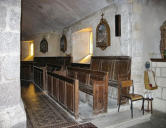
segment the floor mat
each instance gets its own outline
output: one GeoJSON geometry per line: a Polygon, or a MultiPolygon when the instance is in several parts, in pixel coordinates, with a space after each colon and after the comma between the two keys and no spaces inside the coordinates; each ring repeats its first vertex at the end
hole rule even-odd
{"type": "Polygon", "coordinates": [[[97,128],[94,124],[90,123],[86,123],[82,124],[74,126],[68,127],[69,128],[97,128]]]}
{"type": "Polygon", "coordinates": [[[77,124],[74,119],[73,119],[65,112],[64,112],[62,108],[61,108],[51,100],[44,94],[39,90],[32,84],[31,84],[27,87],[22,86],[22,96],[27,114],[27,124],[28,128],[59,128],[66,127],[70,126],[77,125],[77,124]]]}

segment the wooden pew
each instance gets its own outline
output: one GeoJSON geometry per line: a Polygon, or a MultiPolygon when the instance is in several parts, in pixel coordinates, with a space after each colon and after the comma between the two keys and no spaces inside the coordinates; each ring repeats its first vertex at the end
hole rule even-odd
{"type": "Polygon", "coordinates": [[[24,80],[33,81],[33,68],[34,62],[32,61],[21,61],[21,76],[20,74],[21,80],[24,80]]]}
{"type": "Polygon", "coordinates": [[[79,114],[78,108],[79,104],[79,89],[78,84],[79,84],[78,80],[77,80],[53,73],[49,72],[47,72],[47,81],[48,91],[48,95],[49,95],[54,99],[62,106],[72,114],[74,115],[76,119],[78,118],[79,114]]]}
{"type": "Polygon", "coordinates": [[[93,113],[96,114],[103,112],[107,112],[108,96],[108,74],[107,72],[93,71],[88,69],[84,69],[71,67],[67,67],[67,76],[74,78],[79,80],[79,89],[84,92],[88,94],[93,96],[93,113]]]}
{"type": "Polygon", "coordinates": [[[42,89],[44,89],[44,74],[43,69],[42,69],[38,67],[34,66],[33,68],[34,74],[34,83],[40,87],[42,89]]]}
{"type": "MultiPolygon", "coordinates": [[[[118,80],[119,78],[123,78],[123,80],[130,80],[131,72],[131,57],[127,56],[92,56],[91,61],[90,68],[91,70],[102,71],[109,72],[109,86],[114,87],[116,88],[119,88],[119,84],[118,80]]],[[[125,89],[121,92],[124,93],[129,93],[129,89],[125,89]]],[[[120,98],[119,94],[121,93],[118,93],[118,102],[119,104],[119,98],[120,98]]],[[[128,102],[125,99],[121,102],[128,102]]],[[[121,90],[118,89],[118,92],[121,90]]]]}

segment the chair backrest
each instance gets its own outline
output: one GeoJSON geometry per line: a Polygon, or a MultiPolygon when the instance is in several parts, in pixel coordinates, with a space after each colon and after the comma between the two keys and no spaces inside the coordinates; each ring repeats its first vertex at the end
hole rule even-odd
{"type": "Polygon", "coordinates": [[[122,88],[125,88],[133,86],[133,81],[131,80],[127,80],[125,81],[121,81],[120,84],[122,88]]]}

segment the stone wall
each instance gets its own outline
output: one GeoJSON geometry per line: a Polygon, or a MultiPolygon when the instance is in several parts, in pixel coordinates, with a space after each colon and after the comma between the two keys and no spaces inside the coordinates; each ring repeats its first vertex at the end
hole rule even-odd
{"type": "Polygon", "coordinates": [[[0,16],[0,41],[1,39],[0,48],[1,53],[0,56],[0,127],[3,128],[22,128],[26,127],[26,115],[24,109],[24,108],[21,97],[20,88],[20,29],[21,9],[21,0],[1,0],[0,3],[0,9],[1,7],[0,16]]]}
{"type": "Polygon", "coordinates": [[[144,86],[143,81],[145,66],[145,62],[150,60],[150,58],[161,58],[160,53],[160,38],[161,40],[160,33],[160,27],[166,19],[165,10],[166,12],[166,1],[164,0],[138,0],[133,0],[132,9],[133,7],[132,16],[132,41],[131,45],[132,51],[131,49],[132,55],[132,77],[137,85],[135,88],[136,91],[140,93],[142,92],[143,94],[144,86]]]}
{"type": "Polygon", "coordinates": [[[166,62],[152,62],[152,70],[155,71],[156,77],[156,82],[158,86],[158,89],[154,91],[153,91],[155,99],[154,100],[154,108],[160,111],[165,112],[166,112],[166,62]]]}
{"type": "Polygon", "coordinates": [[[61,35],[59,33],[53,32],[55,33],[49,33],[39,34],[35,36],[31,37],[31,40],[34,40],[34,47],[35,51],[34,56],[37,57],[52,56],[60,56],[64,54],[60,51],[60,41],[61,35]],[[48,43],[48,52],[44,53],[40,52],[40,43],[43,38],[47,38],[46,39],[48,43]]]}
{"type": "MultiPolygon", "coordinates": [[[[134,81],[135,87],[135,92],[143,94],[145,90],[144,89],[144,70],[145,70],[144,66],[145,62],[149,60],[153,57],[161,57],[160,54],[160,27],[166,19],[166,14],[165,16],[166,8],[166,0],[111,0],[109,6],[81,20],[65,29],[65,33],[67,38],[67,50],[64,54],[59,51],[59,40],[60,36],[57,37],[57,41],[53,41],[56,36],[50,36],[51,43],[50,46],[53,50],[52,50],[47,54],[41,54],[39,51],[39,43],[42,39],[40,35],[38,36],[41,38],[34,38],[36,44],[35,51],[36,51],[35,56],[55,56],[68,54],[72,54],[73,47],[72,40],[72,34],[82,29],[87,28],[92,28],[93,36],[93,55],[98,56],[113,56],[122,55],[120,56],[126,55],[132,57],[132,65],[131,76],[134,81]],[[111,30],[111,46],[107,47],[104,51],[96,47],[96,27],[100,21],[102,12],[104,12],[104,18],[106,18],[111,30]],[[120,13],[121,17],[121,37],[115,37],[115,15],[120,13]]],[[[45,34],[50,35],[51,34],[45,34]]]]}
{"type": "Polygon", "coordinates": [[[71,53],[72,49],[72,40],[71,35],[75,32],[80,30],[84,28],[91,27],[93,32],[93,55],[98,56],[109,56],[126,55],[132,57],[132,74],[131,76],[134,81],[135,85],[135,92],[144,94],[144,69],[145,71],[144,65],[146,61],[153,57],[161,57],[159,48],[160,42],[160,27],[166,19],[165,11],[166,1],[164,0],[135,0],[116,0],[111,3],[109,7],[107,7],[96,13],[72,25],[66,29],[66,34],[68,42],[69,48],[67,53],[71,53]],[[111,32],[111,46],[107,47],[104,51],[96,47],[96,28],[100,20],[101,16],[101,12],[104,12],[104,17],[107,21],[110,26],[111,32]],[[115,37],[115,15],[120,13],[121,17],[121,37],[115,37]]]}

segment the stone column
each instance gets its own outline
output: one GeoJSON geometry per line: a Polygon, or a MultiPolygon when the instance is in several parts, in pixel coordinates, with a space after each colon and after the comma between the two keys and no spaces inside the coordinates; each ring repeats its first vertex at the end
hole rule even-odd
{"type": "Polygon", "coordinates": [[[25,128],[26,126],[26,115],[22,101],[21,97],[20,84],[20,30],[21,10],[21,0],[0,0],[0,10],[1,8],[0,15],[0,128],[25,128]]]}

